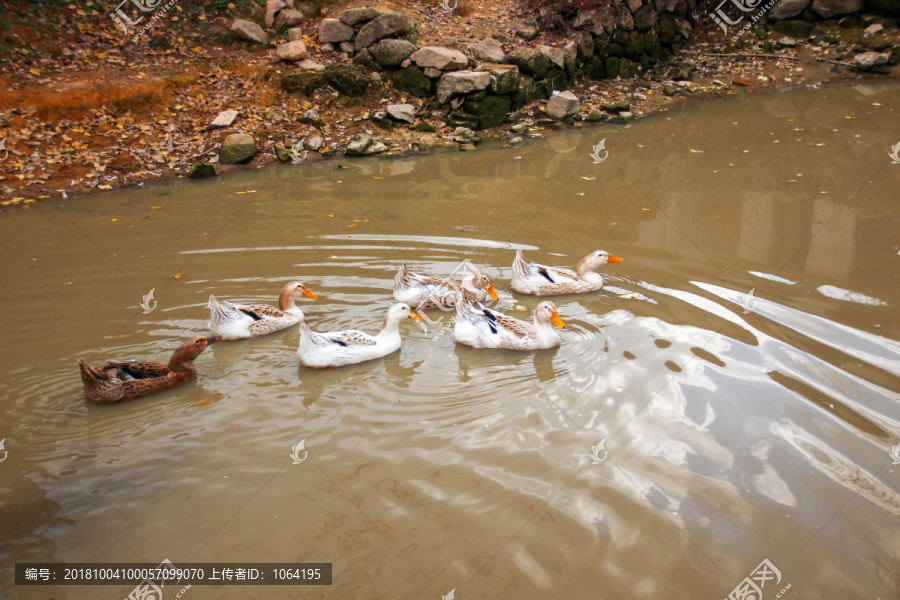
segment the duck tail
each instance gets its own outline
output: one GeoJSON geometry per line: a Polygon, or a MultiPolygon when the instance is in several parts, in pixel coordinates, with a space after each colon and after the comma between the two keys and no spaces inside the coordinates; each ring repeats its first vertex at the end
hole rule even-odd
{"type": "Polygon", "coordinates": [[[96,386],[103,378],[100,370],[87,364],[82,360],[78,360],[81,378],[84,384],[91,386],[96,386]]]}
{"type": "Polygon", "coordinates": [[[527,278],[527,264],[525,259],[523,250],[519,247],[516,251],[516,257],[513,262],[512,267],[512,276],[513,280],[523,280],[527,278]]]}
{"type": "Polygon", "coordinates": [[[230,302],[218,302],[214,295],[211,295],[208,302],[208,307],[210,311],[210,317],[212,325],[221,324],[234,319],[240,318],[242,314],[230,302]]]}
{"type": "Polygon", "coordinates": [[[394,290],[400,290],[405,289],[409,287],[409,274],[406,263],[403,263],[398,270],[397,274],[395,275],[394,286],[394,290]]]}

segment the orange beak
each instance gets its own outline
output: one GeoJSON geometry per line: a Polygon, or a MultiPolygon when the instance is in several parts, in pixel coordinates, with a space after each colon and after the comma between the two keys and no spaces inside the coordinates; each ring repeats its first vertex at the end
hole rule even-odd
{"type": "Polygon", "coordinates": [[[487,291],[490,296],[494,301],[498,301],[498,297],[493,286],[492,285],[487,288],[487,291]]]}
{"type": "Polygon", "coordinates": [[[413,311],[411,311],[409,316],[407,317],[414,320],[424,321],[424,319],[419,315],[413,311]]]}
{"type": "Polygon", "coordinates": [[[313,293],[307,289],[305,289],[303,293],[303,297],[304,296],[311,299],[317,299],[317,296],[313,293]]]}
{"type": "Polygon", "coordinates": [[[561,329],[566,329],[566,325],[560,318],[557,312],[553,312],[550,319],[551,323],[555,326],[561,329]]]}
{"type": "Polygon", "coordinates": [[[619,263],[624,262],[624,259],[622,258],[611,255],[609,255],[608,258],[608,263],[619,263]]]}

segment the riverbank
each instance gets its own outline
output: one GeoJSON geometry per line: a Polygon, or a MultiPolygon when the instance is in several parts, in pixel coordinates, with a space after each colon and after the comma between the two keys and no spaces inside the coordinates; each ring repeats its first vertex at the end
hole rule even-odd
{"type": "MultiPolygon", "coordinates": [[[[141,185],[146,181],[186,176],[197,162],[207,163],[217,172],[268,165],[280,160],[307,163],[345,155],[347,147],[366,135],[384,155],[422,152],[439,145],[473,152],[481,139],[508,140],[565,128],[625,122],[668,108],[685,98],[750,93],[759,86],[806,84],[851,77],[896,77],[900,36],[894,20],[878,31],[866,17],[818,22],[819,35],[761,24],[734,41],[704,16],[674,54],[630,78],[590,80],[581,68],[574,70],[565,85],[578,99],[577,111],[562,118],[547,114],[547,97],[535,98],[517,109],[501,124],[474,131],[453,121],[452,109],[438,104],[432,96],[417,98],[371,68],[372,77],[361,96],[349,97],[325,85],[306,92],[286,89],[283,76],[295,66],[279,57],[279,44],[289,37],[285,27],[269,44],[254,44],[235,39],[229,30],[235,19],[265,19],[263,6],[176,3],[136,43],[113,24],[99,4],[34,9],[23,2],[3,36],[3,78],[0,82],[0,136],[9,155],[0,163],[0,210],[29,205],[42,199],[141,185]],[[221,143],[231,134],[250,135],[257,150],[245,164],[223,165],[218,161],[221,143]],[[862,72],[854,58],[872,52],[891,57],[890,62],[862,72]],[[412,123],[387,116],[385,106],[410,104],[412,123]],[[237,111],[232,124],[222,127],[211,126],[222,111],[237,111]]],[[[466,2],[450,13],[433,4],[372,5],[381,12],[403,11],[416,25],[404,36],[418,47],[442,47],[466,54],[480,41],[492,37],[506,56],[524,44],[562,50],[572,35],[538,30],[523,18],[518,1],[466,2]]],[[[337,15],[345,6],[319,7],[291,29],[313,64],[354,64],[317,38],[322,18],[337,15]]]]}

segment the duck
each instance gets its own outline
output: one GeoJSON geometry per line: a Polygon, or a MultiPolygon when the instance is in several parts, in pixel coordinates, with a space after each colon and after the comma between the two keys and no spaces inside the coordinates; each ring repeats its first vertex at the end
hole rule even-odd
{"type": "Polygon", "coordinates": [[[512,288],[520,293],[543,296],[593,292],[602,288],[604,280],[595,270],[604,264],[613,263],[620,263],[625,260],[602,250],[598,250],[584,257],[577,265],[575,271],[565,268],[545,266],[525,259],[522,249],[517,249],[515,259],[512,265],[512,288]]]}
{"type": "Polygon", "coordinates": [[[554,348],[561,344],[560,336],[552,329],[551,324],[560,329],[566,329],[565,324],[559,316],[557,307],[553,302],[547,301],[542,302],[534,309],[533,324],[514,318],[495,310],[463,301],[456,304],[457,314],[454,326],[454,337],[456,342],[476,348],[500,348],[514,350],[534,350],[554,348]]]}
{"type": "Polygon", "coordinates": [[[297,353],[303,366],[314,368],[330,368],[358,363],[383,357],[399,350],[401,343],[399,326],[404,318],[422,320],[421,316],[416,313],[406,303],[395,303],[386,312],[381,330],[377,335],[373,336],[357,330],[351,330],[322,333],[312,331],[304,319],[299,322],[300,339],[297,353]]]}
{"type": "Polygon", "coordinates": [[[394,279],[394,298],[399,302],[405,303],[418,309],[427,309],[444,307],[451,308],[456,304],[457,292],[461,289],[468,301],[485,301],[488,296],[494,301],[498,300],[491,277],[477,268],[470,267],[463,278],[461,284],[452,278],[434,278],[421,275],[409,271],[406,264],[402,264],[394,279]]]}
{"type": "Polygon", "coordinates": [[[210,345],[220,340],[218,336],[196,336],[182,344],[172,355],[167,364],[148,360],[106,360],[102,366],[97,367],[88,365],[82,360],[78,361],[85,394],[88,400],[99,403],[123,402],[177,386],[196,377],[197,371],[193,361],[210,345]]]}
{"type": "Polygon", "coordinates": [[[212,294],[209,299],[210,321],[209,327],[212,333],[227,340],[252,338],[272,333],[299,323],[304,317],[303,312],[295,305],[295,300],[301,296],[316,300],[317,296],[299,281],[292,281],[284,286],[280,294],[278,308],[268,305],[237,305],[227,301],[219,302],[212,294]]]}

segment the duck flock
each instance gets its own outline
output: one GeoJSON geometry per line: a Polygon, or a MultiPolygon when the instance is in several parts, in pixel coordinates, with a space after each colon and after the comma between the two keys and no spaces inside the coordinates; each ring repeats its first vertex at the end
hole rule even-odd
{"type": "MultiPolygon", "coordinates": [[[[91,366],[79,360],[85,396],[92,401],[102,403],[125,401],[173,387],[196,377],[197,372],[193,362],[209,345],[218,341],[259,337],[298,324],[300,337],[297,353],[302,364],[310,368],[331,368],[381,358],[399,350],[401,343],[399,327],[404,318],[423,320],[409,305],[415,305],[419,310],[455,307],[454,335],[456,342],[476,348],[520,350],[537,350],[557,347],[561,341],[554,328],[565,328],[554,302],[544,300],[534,310],[533,323],[516,319],[481,304],[489,297],[496,302],[497,297],[491,277],[472,266],[460,282],[450,278],[433,278],[410,272],[404,264],[394,278],[394,298],[399,301],[388,309],[380,332],[375,336],[356,330],[321,333],[311,330],[295,300],[301,297],[316,299],[316,295],[300,282],[289,282],[281,291],[278,308],[267,305],[239,305],[209,297],[211,336],[197,336],[180,345],[167,364],[148,360],[106,360],[102,366],[91,366]]],[[[525,259],[522,250],[518,250],[512,266],[511,287],[519,293],[543,296],[593,292],[603,287],[603,277],[595,271],[603,265],[624,261],[602,250],[593,252],[580,261],[574,270],[543,265],[525,259]]]]}

